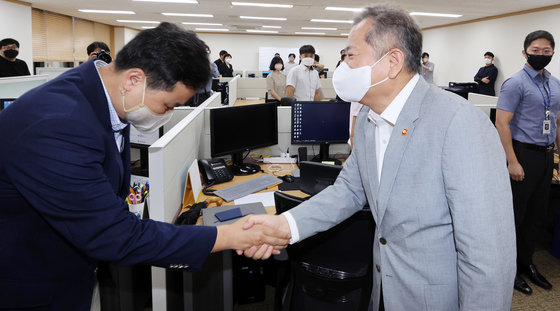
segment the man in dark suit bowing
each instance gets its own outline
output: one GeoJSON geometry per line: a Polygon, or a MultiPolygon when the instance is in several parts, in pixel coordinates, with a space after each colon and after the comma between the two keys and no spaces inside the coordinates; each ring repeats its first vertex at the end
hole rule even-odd
{"type": "Polygon", "coordinates": [[[200,226],[179,226],[148,220],[140,220],[130,212],[124,199],[130,184],[129,123],[146,132],[155,130],[168,121],[175,106],[184,103],[206,82],[211,73],[204,44],[195,34],[168,23],[162,23],[159,27],[141,32],[120,51],[115,61],[108,65],[99,60],[92,60],[25,94],[0,113],[0,167],[0,309],[67,310],[89,310],[94,282],[94,271],[99,260],[125,265],[143,263],[164,267],[179,267],[194,271],[202,265],[209,253],[226,249],[243,249],[256,244],[269,243],[273,245],[286,244],[289,236],[262,227],[246,235],[239,222],[217,228],[200,226]]]}

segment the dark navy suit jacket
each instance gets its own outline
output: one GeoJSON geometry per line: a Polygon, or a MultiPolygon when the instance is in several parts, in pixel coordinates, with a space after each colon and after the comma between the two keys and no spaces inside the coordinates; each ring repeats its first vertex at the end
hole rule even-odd
{"type": "Polygon", "coordinates": [[[129,212],[124,200],[129,184],[129,150],[128,127],[124,130],[125,146],[122,155],[118,151],[110,121],[107,99],[93,61],[84,64],[39,87],[29,91],[0,113],[0,309],[34,307],[38,310],[89,310],[94,281],[94,270],[98,261],[107,261],[122,265],[145,263],[157,266],[186,265],[193,271],[201,266],[215,243],[217,229],[208,227],[178,226],[149,220],[140,220],[129,212]]]}

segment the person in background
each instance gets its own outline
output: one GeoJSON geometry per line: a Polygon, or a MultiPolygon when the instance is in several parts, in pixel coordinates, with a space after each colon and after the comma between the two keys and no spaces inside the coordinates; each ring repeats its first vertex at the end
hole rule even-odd
{"type": "Polygon", "coordinates": [[[280,57],[280,54],[279,53],[275,53],[274,57],[280,57]]]}
{"type": "Polygon", "coordinates": [[[539,30],[530,33],[526,36],[522,53],[527,62],[523,68],[505,81],[502,85],[496,108],[496,126],[507,157],[507,165],[511,181],[517,240],[517,271],[514,288],[528,295],[532,294],[532,289],[520,274],[526,274],[534,284],[545,289],[549,289],[553,287],[544,276],[539,273],[532,259],[536,241],[536,224],[545,216],[553,173],[554,153],[554,144],[560,147],[560,113],[560,81],[544,68],[549,64],[554,54],[555,42],[553,36],[547,31],[539,30]]]}
{"type": "Polygon", "coordinates": [[[327,70],[325,70],[325,65],[320,63],[320,56],[317,54],[316,53],[314,57],[315,61],[313,67],[317,70],[320,78],[322,79],[326,79],[327,74],[327,70]]]}
{"type": "Polygon", "coordinates": [[[353,147],[353,143],[354,131],[356,119],[360,110],[363,106],[363,105],[358,102],[351,102],[350,111],[350,116],[349,137],[348,144],[349,144],[352,149],[353,147]]]}
{"type": "MultiPolygon", "coordinates": [[[[88,60],[95,59],[93,58],[98,58],[98,56],[101,51],[105,51],[108,54],[110,54],[110,50],[107,44],[103,42],[99,41],[96,41],[88,45],[86,49],[88,57],[88,60]]],[[[105,63],[109,63],[111,62],[107,62],[105,63]]]]}
{"type": "Polygon", "coordinates": [[[19,76],[30,75],[29,69],[25,61],[16,58],[18,57],[20,44],[17,40],[10,38],[6,38],[0,41],[0,77],[6,77],[19,76]]]}
{"type": "MultiPolygon", "coordinates": [[[[339,96],[347,102],[359,102],[364,105],[356,120],[353,149],[334,184],[299,205],[280,215],[251,215],[244,228],[250,228],[254,224],[264,224],[291,232],[291,244],[338,225],[368,204],[376,224],[372,256],[373,284],[369,310],[407,311],[412,310],[446,311],[475,310],[510,311],[515,273],[515,229],[511,191],[506,164],[506,158],[497,133],[487,115],[464,99],[430,84],[419,76],[422,41],[422,31],[407,11],[387,5],[376,5],[365,8],[356,18],[348,38],[348,59],[336,69],[333,78],[333,86],[339,96]]],[[[256,259],[266,257],[267,253],[257,248],[239,252],[256,259]]]]}
{"type": "Polygon", "coordinates": [[[342,54],[341,57],[341,58],[337,64],[336,68],[337,67],[341,64],[340,63],[344,62],[347,56],[346,54],[342,54]]]}
{"type": "Polygon", "coordinates": [[[320,91],[321,86],[318,73],[313,67],[315,60],[315,50],[313,46],[309,45],[304,45],[299,48],[301,64],[293,68],[288,74],[286,84],[286,97],[294,97],[299,101],[320,101],[320,91]]]}
{"type": "Polygon", "coordinates": [[[290,53],[288,57],[288,62],[284,64],[285,68],[283,72],[287,76],[291,69],[299,65],[295,63],[295,60],[296,56],[294,53],[290,53]]]}
{"type": "MultiPolygon", "coordinates": [[[[220,77],[220,75],[216,64],[209,61],[210,67],[211,76],[204,88],[198,89],[196,93],[186,104],[186,106],[196,107],[203,103],[207,99],[211,96],[212,92],[212,79],[220,77]]],[[[205,48],[209,59],[211,52],[211,50],[205,43],[205,48]]]]}
{"type": "Polygon", "coordinates": [[[219,58],[214,61],[214,65],[215,63],[217,67],[220,74],[221,75],[223,76],[223,72],[225,67],[225,61],[224,59],[226,54],[228,54],[228,52],[224,50],[221,50],[219,53],[219,58]]]}
{"type": "Polygon", "coordinates": [[[340,56],[341,58],[338,62],[336,66],[337,68],[340,64],[340,63],[344,61],[344,58],[346,54],[346,49],[342,49],[340,52],[340,56]]]}
{"type": "Polygon", "coordinates": [[[267,83],[267,89],[269,94],[275,99],[279,101],[285,96],[286,84],[286,75],[282,74],[282,70],[284,70],[284,65],[282,59],[279,57],[274,57],[271,62],[269,68],[272,72],[266,77],[267,83]]]}
{"type": "Polygon", "coordinates": [[[421,65],[422,65],[420,74],[427,82],[433,84],[433,74],[435,65],[431,62],[429,60],[429,54],[423,51],[422,56],[421,65]]]}
{"type": "MultiPolygon", "coordinates": [[[[139,218],[130,211],[125,199],[130,192],[130,123],[143,132],[153,132],[171,119],[174,106],[183,104],[201,87],[205,85],[210,75],[209,63],[204,44],[194,33],[170,23],[161,23],[158,27],[141,31],[120,50],[114,62],[107,64],[100,60],[92,60],[64,73],[61,79],[53,79],[27,92],[0,114],[0,132],[11,134],[0,136],[0,254],[0,310],[59,310],[90,311],[95,276],[108,262],[119,265],[145,264],[172,269],[199,270],[211,252],[229,249],[247,248],[254,244],[273,243],[288,243],[289,236],[264,227],[251,232],[242,229],[243,221],[217,227],[197,226],[176,226],[169,223],[139,218]]],[[[115,282],[105,271],[99,279],[100,287],[115,287],[115,282]]]]}
{"type": "Polygon", "coordinates": [[[218,66],[218,68],[222,77],[233,77],[233,67],[231,63],[232,56],[230,56],[232,55],[228,53],[224,55],[224,61],[223,65],[220,71],[220,66],[218,66]]]}
{"type": "Polygon", "coordinates": [[[478,83],[479,87],[479,93],[484,95],[495,96],[495,82],[497,77],[498,71],[497,67],[493,64],[494,58],[494,54],[491,52],[486,52],[484,55],[484,60],[485,66],[480,68],[473,80],[478,83]]]}

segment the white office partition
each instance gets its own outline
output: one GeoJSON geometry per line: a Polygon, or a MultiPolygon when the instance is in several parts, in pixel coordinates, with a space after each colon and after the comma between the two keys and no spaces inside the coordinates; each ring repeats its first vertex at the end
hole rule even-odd
{"type": "Polygon", "coordinates": [[[489,116],[490,116],[490,109],[496,107],[498,99],[498,97],[479,94],[477,93],[470,93],[469,91],[468,96],[468,101],[482,110],[489,116]]]}
{"type": "Polygon", "coordinates": [[[47,75],[49,81],[55,78],[65,72],[74,68],[64,67],[37,67],[36,70],[37,75],[47,75]]]}
{"type": "Polygon", "coordinates": [[[0,98],[17,98],[19,97],[28,91],[48,81],[48,75],[36,75],[34,76],[20,76],[16,77],[0,78],[0,98]]]}
{"type": "MultiPolygon", "coordinates": [[[[202,104],[194,109],[178,109],[177,118],[183,117],[158,140],[149,147],[150,209],[150,218],[158,221],[171,222],[181,206],[188,169],[195,159],[198,159],[201,147],[201,140],[205,122],[204,115],[205,107],[220,105],[220,93],[215,93],[202,104]]],[[[152,267],[152,297],[154,310],[167,310],[166,293],[165,268],[152,267]]]]}
{"type": "Polygon", "coordinates": [[[241,78],[238,80],[237,97],[243,99],[250,98],[257,98],[261,99],[265,98],[267,90],[267,85],[266,78],[241,78]]]}
{"type": "Polygon", "coordinates": [[[323,95],[323,99],[332,99],[336,98],[336,93],[333,86],[332,82],[332,78],[329,78],[325,79],[320,79],[321,84],[321,88],[323,95]]]}
{"type": "Polygon", "coordinates": [[[238,82],[240,78],[239,77],[235,77],[231,80],[230,80],[228,84],[229,88],[229,100],[228,104],[229,106],[233,106],[235,103],[238,97],[238,82]]]}

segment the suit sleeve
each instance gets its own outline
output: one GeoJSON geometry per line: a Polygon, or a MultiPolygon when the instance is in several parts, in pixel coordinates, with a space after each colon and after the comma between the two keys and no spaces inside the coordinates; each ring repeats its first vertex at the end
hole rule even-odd
{"type": "Polygon", "coordinates": [[[216,238],[216,229],[202,226],[175,226],[170,224],[148,220],[140,220],[128,211],[128,206],[114,191],[103,169],[103,164],[109,153],[105,149],[113,146],[104,146],[103,136],[78,120],[65,118],[54,118],[40,121],[30,126],[17,137],[17,142],[12,146],[10,162],[6,164],[8,174],[15,187],[62,238],[91,258],[127,265],[139,263],[144,263],[166,267],[173,264],[187,265],[194,270],[200,267],[212,249],[216,238]]]}
{"type": "Polygon", "coordinates": [[[459,303],[461,310],[510,310],[514,279],[516,271],[516,243],[512,199],[510,184],[505,155],[497,133],[495,129],[484,114],[472,107],[463,106],[454,116],[447,131],[442,156],[442,170],[444,175],[445,191],[453,223],[453,230],[458,259],[457,268],[459,303]]]}
{"type": "Polygon", "coordinates": [[[485,78],[482,75],[483,68],[480,68],[476,75],[474,77],[474,81],[480,83],[482,82],[482,78],[485,78]]]}
{"type": "Polygon", "coordinates": [[[289,211],[296,223],[301,241],[302,240],[315,234],[330,229],[363,208],[366,203],[366,198],[360,175],[359,168],[357,164],[356,152],[352,152],[345,164],[335,183],[306,201],[289,211]]]}
{"type": "Polygon", "coordinates": [[[492,71],[489,76],[489,80],[491,81],[495,81],[497,77],[498,71],[498,70],[494,65],[492,68],[492,71]]]}

